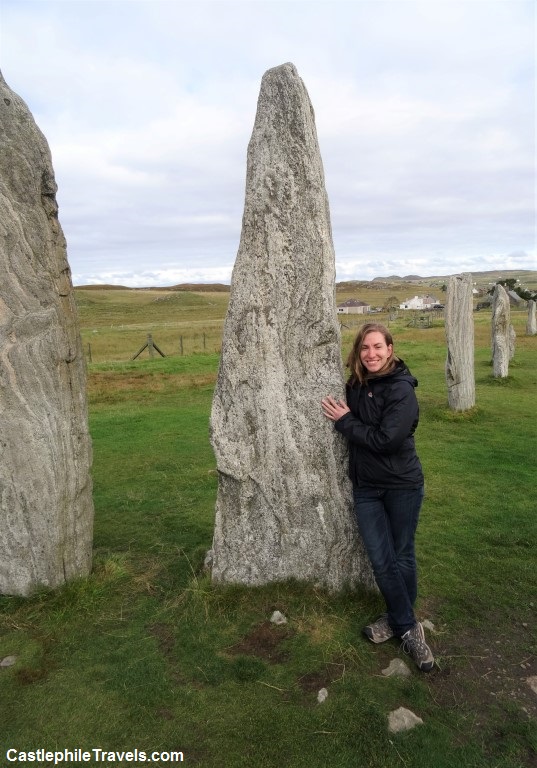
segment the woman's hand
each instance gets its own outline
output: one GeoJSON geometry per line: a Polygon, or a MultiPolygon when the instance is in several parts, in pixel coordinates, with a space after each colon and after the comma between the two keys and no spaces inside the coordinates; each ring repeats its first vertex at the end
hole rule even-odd
{"type": "Polygon", "coordinates": [[[336,421],[343,417],[346,414],[350,412],[350,410],[346,403],[341,400],[336,401],[330,396],[328,396],[321,401],[323,413],[326,417],[332,421],[336,421]]]}

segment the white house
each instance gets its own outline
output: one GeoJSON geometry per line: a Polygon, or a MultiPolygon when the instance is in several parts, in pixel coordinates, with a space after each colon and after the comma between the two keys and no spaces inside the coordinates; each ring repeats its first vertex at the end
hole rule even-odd
{"type": "Polygon", "coordinates": [[[418,310],[431,309],[435,305],[439,303],[435,297],[428,295],[424,296],[415,296],[411,299],[409,299],[404,302],[400,304],[399,309],[414,309],[418,310]]]}
{"type": "Polygon", "coordinates": [[[369,313],[371,309],[370,305],[362,301],[354,299],[350,299],[342,303],[337,306],[337,310],[338,314],[364,314],[369,313]]]}

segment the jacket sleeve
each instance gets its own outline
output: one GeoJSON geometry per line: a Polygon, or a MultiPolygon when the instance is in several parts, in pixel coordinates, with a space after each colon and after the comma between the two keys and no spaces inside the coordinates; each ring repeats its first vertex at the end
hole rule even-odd
{"type": "Polygon", "coordinates": [[[402,381],[393,386],[385,403],[380,422],[377,426],[366,425],[349,412],[334,423],[335,429],[351,442],[379,453],[390,454],[398,451],[405,439],[412,435],[417,425],[419,413],[418,404],[412,384],[402,381]]]}

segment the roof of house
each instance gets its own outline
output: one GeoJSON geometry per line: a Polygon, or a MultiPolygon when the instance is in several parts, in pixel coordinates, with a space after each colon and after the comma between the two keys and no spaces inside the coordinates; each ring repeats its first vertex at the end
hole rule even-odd
{"type": "Polygon", "coordinates": [[[369,304],[365,302],[355,299],[349,299],[344,302],[339,304],[338,303],[338,307],[350,307],[365,306],[369,306],[369,304]]]}
{"type": "Polygon", "coordinates": [[[507,291],[507,292],[511,302],[516,304],[523,303],[524,301],[515,291],[511,290],[507,291]]]}
{"type": "Polygon", "coordinates": [[[415,296],[409,299],[406,299],[404,303],[408,303],[415,300],[420,300],[423,304],[432,303],[437,303],[437,299],[435,297],[428,295],[424,295],[426,296],[415,296]]]}

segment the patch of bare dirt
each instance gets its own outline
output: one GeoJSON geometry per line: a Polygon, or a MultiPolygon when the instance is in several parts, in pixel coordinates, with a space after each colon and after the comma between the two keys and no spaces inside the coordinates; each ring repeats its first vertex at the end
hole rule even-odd
{"type": "Polygon", "coordinates": [[[175,644],[175,636],[172,627],[165,623],[156,622],[148,626],[149,633],[156,639],[159,650],[167,659],[171,657],[175,644]]]}
{"type": "Polygon", "coordinates": [[[289,653],[285,650],[279,647],[284,641],[293,636],[294,632],[286,626],[277,626],[268,621],[265,621],[255,627],[237,643],[228,649],[231,654],[242,654],[255,656],[273,664],[285,662],[289,657],[289,653]]]}
{"type": "Polygon", "coordinates": [[[428,639],[434,652],[437,663],[432,671],[426,677],[431,695],[434,701],[443,706],[459,706],[475,713],[477,726],[485,720],[492,704],[505,705],[516,705],[528,718],[537,719],[537,695],[526,681],[537,674],[537,656],[526,649],[531,646],[528,627],[514,625],[510,635],[495,636],[493,630],[488,638],[475,630],[466,631],[454,637],[446,633],[428,634],[428,639]]]}
{"type": "Polygon", "coordinates": [[[301,676],[297,681],[299,687],[305,693],[310,693],[317,692],[322,688],[326,688],[332,683],[342,678],[345,670],[345,665],[342,663],[327,663],[318,670],[301,676]]]}

